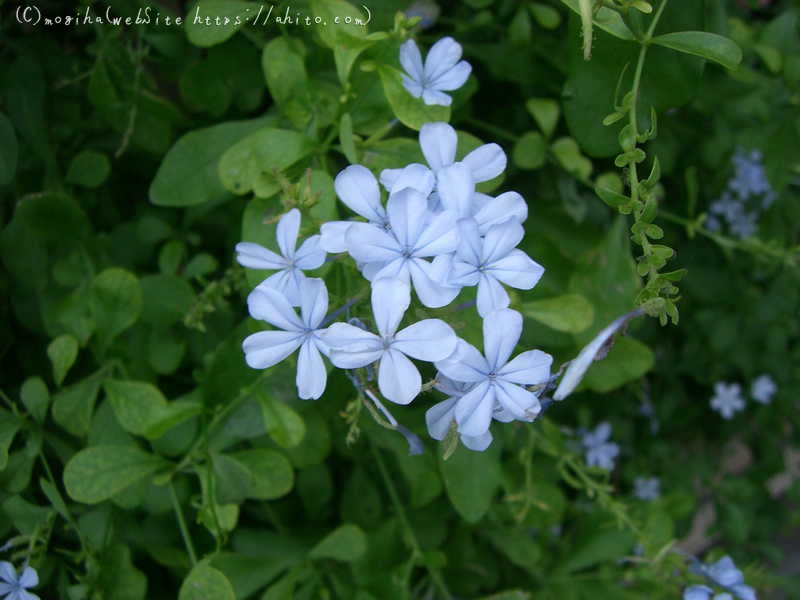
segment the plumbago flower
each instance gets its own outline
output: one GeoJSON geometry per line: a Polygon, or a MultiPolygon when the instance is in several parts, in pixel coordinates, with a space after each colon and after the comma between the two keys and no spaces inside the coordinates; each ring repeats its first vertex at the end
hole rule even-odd
{"type": "MultiPolygon", "coordinates": [[[[444,440],[455,418],[455,411],[460,399],[473,388],[474,384],[453,381],[439,372],[434,388],[448,396],[446,400],[435,405],[426,412],[426,423],[429,434],[432,438],[440,441],[444,440]]],[[[461,440],[465,447],[477,451],[484,451],[491,444],[493,437],[488,428],[485,433],[478,436],[460,435],[461,440]]]]}
{"type": "Polygon", "coordinates": [[[716,382],[714,388],[714,395],[710,401],[710,406],[722,416],[726,420],[732,419],[735,414],[745,408],[745,401],[741,394],[741,385],[734,383],[716,382]]]}
{"type": "Polygon", "coordinates": [[[452,37],[445,37],[436,42],[430,50],[424,64],[418,47],[412,39],[407,41],[400,47],[400,61],[406,73],[403,77],[403,84],[412,96],[423,99],[424,104],[449,106],[452,102],[452,98],[443,92],[456,90],[465,83],[471,72],[471,66],[468,62],[461,60],[462,48],[452,37]]]}
{"type": "Polygon", "coordinates": [[[327,372],[321,354],[328,355],[328,348],[321,338],[324,330],[320,328],[328,309],[328,292],[322,279],[305,279],[300,282],[300,304],[301,316],[297,315],[286,295],[270,287],[258,286],[248,297],[248,309],[253,318],[264,321],[274,326],[276,330],[258,332],[247,337],[243,343],[246,363],[252,368],[261,369],[270,367],[283,360],[299,348],[296,381],[299,397],[305,399],[318,399],[324,391],[327,381],[327,372]]]}
{"type": "Polygon", "coordinates": [[[650,501],[658,499],[660,496],[660,480],[656,477],[651,478],[641,477],[637,477],[634,482],[634,496],[641,500],[650,501]]]}
{"type": "Polygon", "coordinates": [[[390,401],[400,404],[408,404],[420,393],[422,385],[421,374],[408,357],[431,362],[441,360],[452,354],[456,346],[457,338],[452,328],[440,319],[424,319],[398,331],[399,324],[410,304],[410,290],[408,284],[396,279],[384,278],[373,282],[371,299],[374,319],[378,335],[346,323],[334,323],[322,335],[322,339],[331,348],[330,359],[339,368],[352,369],[378,363],[378,383],[381,393],[390,401]]]}
{"type": "Polygon", "coordinates": [[[587,465],[591,467],[597,467],[609,470],[614,470],[615,460],[619,453],[619,446],[615,443],[609,441],[611,433],[611,425],[607,422],[603,422],[598,425],[594,431],[585,433],[581,442],[585,449],[585,460],[587,465]]]}
{"type": "Polygon", "coordinates": [[[715,586],[723,589],[723,592],[715,595],[714,589],[705,585],[694,585],[684,589],[683,600],[689,600],[716,600],[725,600],[735,598],[739,600],[757,600],[756,592],[752,587],[745,585],[743,574],[736,566],[730,556],[725,556],[712,565],[704,565],[697,562],[692,566],[692,570],[705,577],[715,586]]]}
{"type": "Polygon", "coordinates": [[[27,591],[29,589],[35,587],[39,584],[39,579],[36,570],[29,566],[25,566],[20,574],[18,575],[13,565],[6,561],[0,561],[0,595],[6,600],[40,600],[39,596],[27,591]]]}
{"type": "Polygon", "coordinates": [[[777,390],[777,386],[771,376],[767,374],[762,374],[753,381],[751,387],[751,395],[754,400],[762,404],[769,404],[771,401],[773,396],[777,390]]]}
{"type": "Polygon", "coordinates": [[[326,253],[320,246],[320,235],[310,236],[298,249],[296,247],[301,218],[300,211],[294,208],[281,217],[277,225],[276,238],[281,253],[280,255],[258,244],[249,242],[241,242],[236,245],[237,261],[243,266],[254,269],[271,270],[279,271],[263,281],[260,286],[273,289],[285,295],[293,306],[299,306],[301,299],[300,286],[305,277],[304,271],[319,268],[325,261],[326,253]]]}
{"type": "MultiPolygon", "coordinates": [[[[486,435],[493,417],[499,415],[502,420],[516,420],[533,421],[541,410],[538,396],[525,387],[545,384],[549,379],[552,357],[538,350],[525,351],[510,361],[510,356],[522,333],[522,317],[518,312],[508,309],[501,309],[488,314],[483,320],[484,354],[460,338],[455,351],[450,357],[434,363],[438,370],[451,380],[472,386],[455,401],[452,416],[461,435],[476,438],[486,435]]],[[[436,422],[441,420],[435,413],[429,417],[436,422]]],[[[444,411],[441,405],[437,411],[444,411]]]]}

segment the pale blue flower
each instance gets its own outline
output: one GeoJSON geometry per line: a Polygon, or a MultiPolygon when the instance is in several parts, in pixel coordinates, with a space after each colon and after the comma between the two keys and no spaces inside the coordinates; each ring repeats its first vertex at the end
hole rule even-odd
{"type": "MultiPolygon", "coordinates": [[[[432,438],[440,441],[445,438],[455,418],[455,411],[459,400],[468,392],[475,387],[475,383],[464,383],[454,381],[439,372],[436,379],[435,389],[447,395],[447,399],[432,406],[425,414],[427,428],[432,438]]],[[[485,451],[494,439],[488,428],[485,433],[479,436],[471,436],[460,434],[460,439],[466,448],[476,451],[485,451]]]]}
{"type": "Polygon", "coordinates": [[[39,579],[36,570],[29,566],[25,566],[19,576],[11,563],[4,561],[0,561],[0,595],[5,600],[40,600],[39,596],[27,591],[28,589],[36,587],[39,583],[39,579]]]}
{"type": "Polygon", "coordinates": [[[502,284],[521,290],[530,290],[537,284],[544,272],[544,268],[533,260],[524,252],[516,248],[524,236],[524,228],[514,219],[490,227],[485,236],[481,238],[477,223],[470,219],[463,219],[459,222],[460,242],[449,269],[449,283],[460,287],[477,285],[477,308],[480,315],[484,317],[494,310],[509,307],[510,299],[502,284]]]}
{"type": "Polygon", "coordinates": [[[383,228],[367,223],[353,223],[347,230],[345,237],[349,254],[363,265],[363,275],[371,281],[386,278],[397,279],[405,283],[413,283],[413,287],[421,302],[428,307],[440,307],[449,304],[458,293],[458,289],[447,288],[439,282],[440,278],[432,269],[432,264],[424,259],[451,253],[459,246],[459,235],[454,214],[448,211],[433,215],[428,214],[426,197],[416,189],[406,188],[390,195],[387,204],[388,226],[383,228]]]}
{"type": "Polygon", "coordinates": [[[657,500],[660,496],[660,480],[656,477],[651,478],[637,477],[634,482],[634,496],[639,499],[647,501],[657,500]]]}
{"type": "Polygon", "coordinates": [[[731,593],[739,600],[757,600],[755,590],[751,587],[744,584],[744,577],[742,573],[736,566],[730,556],[725,556],[712,565],[698,565],[697,570],[704,575],[713,583],[731,593]]]}
{"type": "Polygon", "coordinates": [[[400,61],[406,73],[403,77],[403,84],[412,96],[423,99],[424,104],[449,106],[452,102],[452,98],[443,92],[456,90],[465,83],[471,72],[471,66],[468,62],[461,60],[462,48],[452,37],[445,37],[436,42],[430,50],[424,64],[418,47],[412,39],[407,41],[400,47],[400,61]]]}
{"type": "Polygon", "coordinates": [[[320,235],[310,236],[297,250],[296,246],[301,217],[300,211],[295,207],[281,217],[276,228],[276,240],[281,253],[280,255],[258,244],[249,242],[241,242],[236,245],[237,261],[247,268],[279,271],[263,281],[260,285],[274,289],[287,297],[292,306],[300,306],[300,284],[306,278],[303,271],[319,268],[325,261],[326,253],[319,245],[320,235]]]}
{"type": "Polygon", "coordinates": [[[682,600],[710,600],[715,591],[711,588],[704,585],[692,585],[684,590],[682,600]]]}
{"type": "Polygon", "coordinates": [[[456,350],[449,358],[436,362],[437,369],[446,376],[455,381],[474,385],[471,389],[457,400],[453,415],[461,435],[478,437],[486,435],[493,417],[497,416],[503,420],[511,418],[528,421],[534,420],[542,409],[537,395],[524,387],[544,384],[549,380],[552,356],[538,350],[526,351],[509,360],[522,332],[522,317],[518,312],[508,309],[501,309],[488,314],[483,321],[484,355],[474,347],[459,338],[456,350]]]}
{"type": "Polygon", "coordinates": [[[246,363],[252,368],[261,369],[270,367],[282,361],[299,348],[297,363],[296,383],[299,397],[305,399],[318,399],[324,391],[327,383],[327,372],[321,354],[328,355],[328,346],[321,340],[322,325],[328,309],[328,293],[323,280],[307,278],[300,283],[300,317],[296,314],[285,295],[271,288],[260,285],[248,297],[248,308],[252,317],[275,326],[276,330],[258,332],[247,337],[243,342],[246,363]]]}
{"type": "Polygon", "coordinates": [[[371,299],[374,319],[378,335],[346,323],[333,323],[321,337],[331,349],[330,356],[331,362],[338,367],[348,369],[358,368],[378,362],[378,383],[380,391],[388,400],[400,404],[408,404],[420,393],[422,384],[420,372],[408,357],[431,362],[442,360],[451,354],[456,346],[457,338],[452,328],[440,319],[424,319],[398,331],[399,324],[410,304],[410,287],[405,283],[395,279],[386,278],[373,281],[371,299]]]}
{"type": "Polygon", "coordinates": [[[585,450],[585,460],[587,465],[591,467],[597,467],[609,470],[614,470],[615,460],[618,455],[620,450],[617,444],[609,441],[611,433],[611,425],[607,422],[602,422],[593,431],[584,433],[581,442],[585,450]]]}
{"type": "Polygon", "coordinates": [[[771,376],[767,374],[762,374],[754,380],[751,386],[751,395],[754,400],[762,404],[769,404],[771,401],[773,396],[777,390],[777,386],[771,376]]]}
{"type": "Polygon", "coordinates": [[[745,405],[745,401],[741,393],[741,386],[736,383],[717,382],[714,386],[714,394],[710,401],[710,406],[716,411],[725,419],[731,419],[738,412],[744,409],[745,405]]]}
{"type": "Polygon", "coordinates": [[[436,3],[431,0],[418,0],[404,11],[407,18],[420,17],[420,20],[416,28],[422,30],[428,29],[434,26],[441,12],[440,8],[436,3]]]}

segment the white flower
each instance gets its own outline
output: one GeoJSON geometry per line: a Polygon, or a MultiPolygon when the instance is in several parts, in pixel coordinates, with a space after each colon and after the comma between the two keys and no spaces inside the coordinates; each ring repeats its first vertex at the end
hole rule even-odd
{"type": "Polygon", "coordinates": [[[634,482],[634,496],[639,499],[644,500],[657,500],[660,496],[660,480],[656,477],[651,478],[641,477],[637,477],[634,482]]]}
{"type": "Polygon", "coordinates": [[[352,223],[345,236],[350,255],[365,266],[363,272],[366,278],[373,281],[386,277],[400,280],[406,283],[411,281],[419,299],[426,307],[440,307],[449,304],[457,294],[458,290],[444,287],[432,276],[431,263],[423,259],[453,252],[458,245],[459,237],[454,214],[447,211],[433,216],[429,215],[427,209],[427,200],[422,193],[412,188],[405,188],[390,196],[387,205],[388,227],[384,229],[368,223],[352,223]]]}
{"type": "Polygon", "coordinates": [[[308,278],[300,283],[300,318],[284,295],[271,288],[259,286],[248,297],[249,312],[253,318],[271,323],[277,330],[258,332],[247,337],[243,343],[246,362],[252,368],[263,369],[279,363],[299,348],[296,379],[299,397],[305,399],[318,399],[325,390],[327,379],[327,372],[320,353],[328,355],[328,348],[322,340],[320,326],[328,311],[328,292],[322,280],[308,278]]]}
{"type": "Polygon", "coordinates": [[[607,422],[601,422],[593,432],[588,432],[584,434],[582,441],[586,453],[585,456],[586,464],[591,467],[599,467],[608,470],[613,470],[614,466],[614,462],[619,453],[619,446],[615,443],[608,441],[611,433],[611,425],[607,422]]]}
{"type": "Polygon", "coordinates": [[[751,396],[758,402],[764,404],[769,404],[773,396],[777,390],[777,386],[771,376],[767,374],[763,374],[754,380],[751,386],[751,396]]]}
{"type": "Polygon", "coordinates": [[[523,227],[515,220],[509,220],[504,223],[490,227],[485,237],[481,239],[477,224],[469,219],[464,219],[459,222],[460,242],[452,262],[449,281],[451,285],[464,286],[478,286],[477,297],[477,308],[480,315],[484,317],[494,310],[507,308],[511,302],[502,284],[518,289],[529,290],[534,287],[544,273],[544,268],[533,260],[524,252],[514,247],[521,242],[524,235],[523,227]]]}
{"type": "Polygon", "coordinates": [[[452,37],[445,37],[435,43],[430,50],[424,64],[419,49],[413,40],[406,41],[400,48],[400,61],[407,74],[403,75],[403,86],[416,98],[422,97],[425,104],[449,106],[453,99],[443,92],[456,90],[465,83],[471,73],[471,66],[468,62],[461,60],[462,48],[452,37]]]}
{"type": "Polygon", "coordinates": [[[484,356],[473,346],[460,339],[453,355],[436,363],[436,367],[446,376],[455,381],[472,384],[472,389],[457,400],[453,416],[457,422],[459,434],[476,438],[485,435],[495,414],[507,411],[517,419],[531,421],[538,415],[541,409],[537,395],[523,386],[543,384],[549,377],[553,357],[538,350],[526,351],[509,361],[510,356],[520,337],[522,330],[522,316],[509,308],[491,312],[483,321],[484,356]]]}
{"type": "MultiPolygon", "coordinates": [[[[455,382],[439,372],[436,379],[435,389],[449,396],[446,400],[436,404],[426,411],[426,424],[431,438],[441,441],[445,438],[455,417],[455,411],[459,400],[475,386],[475,384],[455,382]]],[[[460,438],[465,447],[475,451],[485,451],[494,439],[489,429],[482,435],[473,437],[461,434],[460,438]]]]}
{"type": "Polygon", "coordinates": [[[383,278],[375,281],[372,286],[372,309],[378,335],[346,323],[335,323],[321,336],[331,349],[330,358],[334,365],[340,368],[354,369],[378,362],[378,383],[380,391],[388,400],[400,404],[408,404],[421,392],[421,374],[408,357],[431,362],[445,358],[453,352],[457,339],[452,327],[438,319],[427,319],[419,321],[399,331],[398,327],[410,303],[410,287],[405,283],[396,279],[383,278]]]}
{"type": "MultiPolygon", "coordinates": [[[[458,139],[455,129],[446,122],[433,122],[424,124],[420,129],[419,140],[422,152],[430,168],[437,176],[440,170],[455,163],[458,139]]],[[[491,143],[480,146],[466,155],[461,162],[467,166],[469,170],[471,181],[477,183],[491,180],[498,176],[505,170],[507,163],[507,158],[501,147],[495,143],[491,143]]],[[[380,180],[386,189],[393,190],[395,181],[400,175],[403,169],[387,169],[381,172],[380,180]]]]}
{"type": "Polygon", "coordinates": [[[258,244],[249,242],[241,242],[236,245],[237,261],[243,266],[254,269],[279,270],[263,281],[260,286],[271,288],[285,295],[293,306],[300,306],[300,283],[306,279],[303,271],[319,268],[325,261],[326,253],[320,246],[320,235],[310,236],[297,250],[296,246],[301,217],[299,209],[294,208],[281,217],[276,228],[276,238],[281,254],[279,255],[258,244]]]}
{"type": "Polygon", "coordinates": [[[745,405],[745,401],[741,394],[741,386],[736,383],[728,384],[724,382],[716,382],[714,388],[715,394],[710,401],[710,406],[720,414],[725,419],[730,419],[738,412],[744,409],[745,405]]]}
{"type": "Polygon", "coordinates": [[[4,596],[4,600],[40,600],[39,596],[25,590],[35,587],[39,584],[39,579],[36,570],[29,566],[25,566],[20,575],[18,576],[15,569],[11,563],[4,561],[0,561],[0,596],[4,596]]]}

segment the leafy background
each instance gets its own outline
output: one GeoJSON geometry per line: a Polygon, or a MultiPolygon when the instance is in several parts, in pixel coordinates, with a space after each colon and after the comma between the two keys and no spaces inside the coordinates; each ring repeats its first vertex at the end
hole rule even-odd
{"type": "MultiPolygon", "coordinates": [[[[640,46],[595,27],[591,61],[584,60],[576,2],[548,0],[471,0],[443,5],[433,27],[414,34],[424,47],[449,34],[461,42],[474,74],[449,109],[426,107],[408,95],[399,83],[398,47],[415,25],[397,14],[407,3],[373,2],[369,27],[246,26],[24,26],[14,19],[15,4],[3,7],[0,71],[0,293],[3,408],[0,412],[0,535],[16,542],[9,555],[17,565],[28,558],[40,573],[42,598],[94,599],[373,598],[677,598],[690,577],[673,544],[693,554],[731,554],[763,597],[800,598],[798,396],[800,380],[798,234],[800,46],[797,1],[772,2],[758,9],[720,0],[670,0],[655,33],[696,30],[728,35],[744,50],[737,71],[654,44],[645,63],[638,106],[645,131],[657,113],[657,136],[642,146],[662,166],[657,195],[664,246],[676,250],[668,268],[689,270],[681,282],[677,325],[640,319],[590,371],[579,392],[535,423],[496,427],[494,445],[484,454],[459,448],[448,460],[430,439],[422,456],[410,456],[403,437],[376,424],[342,372],[332,372],[327,392],[318,403],[297,400],[291,363],[258,373],[244,365],[240,340],[260,326],[246,317],[244,298],[259,276],[235,266],[232,249],[238,240],[273,243],[275,216],[296,205],[314,227],[340,214],[331,180],[342,167],[358,161],[376,172],[421,159],[414,130],[429,120],[449,120],[459,131],[459,156],[488,140],[502,144],[511,158],[504,180],[482,183],[481,191],[519,190],[530,204],[524,249],[548,270],[536,289],[512,298],[526,318],[522,343],[569,361],[605,324],[634,307],[642,288],[626,218],[602,202],[593,188],[621,187],[627,172],[614,165],[624,120],[605,127],[625,65],[634,63],[640,46]],[[703,214],[725,187],[736,148],[760,149],[778,201],[762,217],[757,237],[740,240],[705,230],[703,214]],[[715,381],[748,383],[763,372],[772,375],[779,390],[770,406],[753,405],[726,422],[707,406],[715,381]],[[623,452],[613,473],[585,467],[574,431],[609,420],[623,452]],[[663,497],[649,504],[631,496],[636,476],[659,476],[663,497]],[[642,414],[642,402],[654,405],[655,417],[642,414]]],[[[355,273],[337,264],[323,271],[336,307],[365,289],[355,273]]],[[[341,0],[291,2],[291,13],[366,17],[362,9],[341,0]]],[[[110,10],[123,18],[145,9],[173,16],[193,14],[197,5],[120,0],[110,10]]],[[[394,415],[422,437],[431,393],[394,415]]],[[[199,0],[203,14],[240,16],[257,3],[199,0]]],[[[454,312],[446,316],[467,340],[479,335],[479,322],[454,312]]],[[[90,3],[41,2],[43,14],[78,14],[90,3]]],[[[631,10],[634,27],[653,17],[631,10]]]]}

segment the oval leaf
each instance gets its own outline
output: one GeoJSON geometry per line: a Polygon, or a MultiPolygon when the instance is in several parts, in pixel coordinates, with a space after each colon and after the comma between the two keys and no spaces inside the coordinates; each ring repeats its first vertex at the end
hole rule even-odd
{"type": "Polygon", "coordinates": [[[586,298],[578,294],[567,294],[557,297],[525,303],[522,311],[524,315],[540,322],[556,330],[571,333],[579,333],[590,327],[594,319],[594,311],[592,306],[586,298]]]}
{"type": "Polygon", "coordinates": [[[652,39],[652,43],[657,44],[681,52],[701,57],[718,63],[728,69],[736,69],[741,61],[742,57],[742,52],[739,46],[728,38],[717,34],[701,31],[681,31],[657,36],[652,39]]]}
{"type": "Polygon", "coordinates": [[[194,567],[181,586],[178,600],[235,600],[236,596],[232,585],[222,572],[204,563],[200,563],[194,567]]]}

